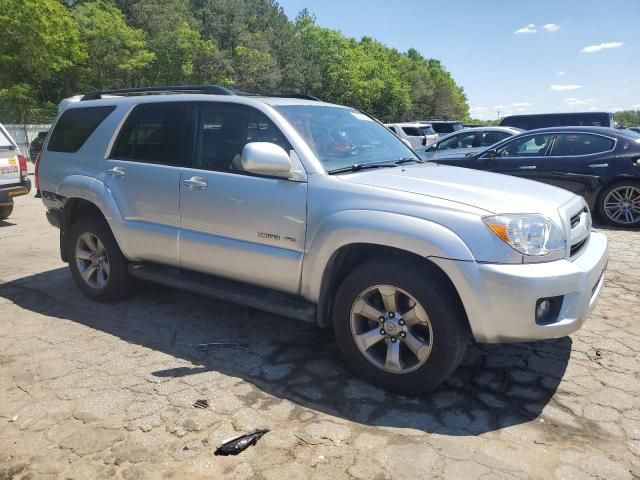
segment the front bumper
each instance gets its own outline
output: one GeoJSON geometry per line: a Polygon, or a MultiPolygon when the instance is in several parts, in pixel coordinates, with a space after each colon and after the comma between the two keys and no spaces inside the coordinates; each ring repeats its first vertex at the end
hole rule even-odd
{"type": "Polygon", "coordinates": [[[466,311],[474,338],[479,342],[490,343],[529,341],[563,337],[579,329],[596,304],[603,285],[604,273],[608,259],[608,243],[605,234],[592,232],[587,244],[576,259],[533,264],[485,264],[439,259],[433,259],[449,276],[456,287],[466,311]],[[562,296],[562,304],[555,321],[542,325],[535,322],[535,309],[538,299],[562,296]]]}

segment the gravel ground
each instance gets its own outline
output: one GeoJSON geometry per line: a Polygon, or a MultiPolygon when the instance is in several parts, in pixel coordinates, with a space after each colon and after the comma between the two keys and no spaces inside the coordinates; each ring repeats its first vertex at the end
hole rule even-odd
{"type": "Polygon", "coordinates": [[[567,338],[536,343],[472,347],[454,377],[429,396],[410,398],[393,395],[363,383],[346,370],[330,334],[307,324],[178,291],[143,284],[128,301],[112,305],[91,303],[76,289],[58,253],[58,231],[47,224],[41,203],[31,195],[17,199],[14,214],[0,226],[0,478],[84,479],[205,478],[257,479],[360,478],[408,478],[639,479],[640,471],[640,232],[610,231],[611,259],[600,303],[581,331],[567,338]],[[224,439],[260,427],[272,429],[257,444],[235,457],[213,456],[216,446],[224,439]],[[243,342],[248,348],[200,351],[195,346],[205,342],[243,342]],[[193,408],[198,399],[207,399],[209,408],[193,408]]]}

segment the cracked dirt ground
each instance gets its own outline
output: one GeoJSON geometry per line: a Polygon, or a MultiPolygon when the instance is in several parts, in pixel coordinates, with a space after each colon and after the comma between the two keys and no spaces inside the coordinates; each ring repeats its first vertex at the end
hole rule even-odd
{"type": "Polygon", "coordinates": [[[611,258],[601,302],[581,331],[568,338],[537,343],[471,347],[462,366],[448,382],[431,395],[411,399],[392,395],[363,383],[346,371],[329,332],[315,330],[313,326],[260,312],[251,315],[243,308],[182,292],[145,285],[127,301],[112,305],[94,304],[80,295],[58,255],[57,231],[46,223],[42,204],[31,196],[19,198],[14,215],[0,226],[0,478],[80,479],[205,478],[305,479],[310,478],[479,478],[640,479],[640,232],[609,231],[611,258]],[[221,440],[258,427],[272,429],[254,446],[235,457],[216,457],[212,453],[221,440]],[[201,342],[234,341],[248,343],[248,349],[201,352],[194,347],[201,342]],[[208,399],[209,409],[193,408],[198,399],[208,399]]]}

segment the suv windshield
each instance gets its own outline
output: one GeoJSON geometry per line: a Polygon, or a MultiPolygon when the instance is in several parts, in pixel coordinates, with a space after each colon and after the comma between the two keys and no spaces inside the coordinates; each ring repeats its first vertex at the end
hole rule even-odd
{"type": "Polygon", "coordinates": [[[330,171],[351,166],[355,164],[362,165],[396,161],[409,158],[421,162],[412,150],[385,127],[359,111],[349,108],[326,106],[288,105],[275,107],[305,140],[325,168],[330,171]]]}

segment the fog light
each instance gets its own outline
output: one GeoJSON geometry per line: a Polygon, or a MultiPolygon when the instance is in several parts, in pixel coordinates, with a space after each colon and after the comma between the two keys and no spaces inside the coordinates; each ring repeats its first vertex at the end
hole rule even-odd
{"type": "Polygon", "coordinates": [[[542,299],[538,301],[536,307],[536,322],[540,323],[546,318],[550,310],[550,303],[549,299],[542,299]]]}

